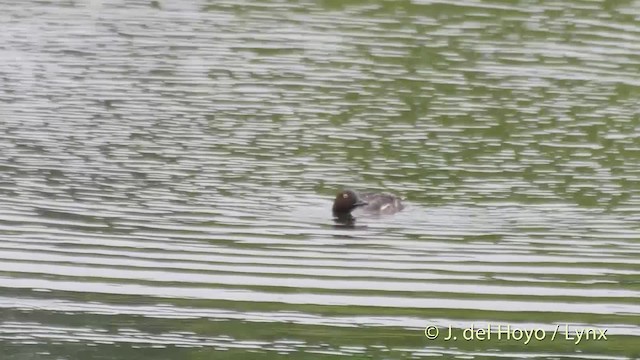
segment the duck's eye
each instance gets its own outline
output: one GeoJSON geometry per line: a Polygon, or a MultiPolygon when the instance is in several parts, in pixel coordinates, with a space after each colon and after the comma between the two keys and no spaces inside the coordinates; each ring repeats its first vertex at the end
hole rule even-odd
{"type": "Polygon", "coordinates": [[[349,197],[350,196],[346,193],[344,193],[343,195],[343,199],[344,197],[345,199],[349,197]]]}

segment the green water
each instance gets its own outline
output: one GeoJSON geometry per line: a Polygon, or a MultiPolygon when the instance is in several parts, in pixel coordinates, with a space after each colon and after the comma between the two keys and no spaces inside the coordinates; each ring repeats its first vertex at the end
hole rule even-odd
{"type": "Polygon", "coordinates": [[[640,140],[640,3],[628,1],[233,1],[17,1],[0,1],[0,298],[0,349],[3,359],[333,359],[337,358],[592,359],[632,359],[640,357],[640,140]],[[392,192],[406,198],[407,209],[393,216],[358,218],[356,228],[335,227],[330,212],[332,197],[343,188],[392,192]],[[424,334],[430,325],[440,331],[434,340],[424,334]],[[590,330],[579,342],[575,331],[590,330]]]}

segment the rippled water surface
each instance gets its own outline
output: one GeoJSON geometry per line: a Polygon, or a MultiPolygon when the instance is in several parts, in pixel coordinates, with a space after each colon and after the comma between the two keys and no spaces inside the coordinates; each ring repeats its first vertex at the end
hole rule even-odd
{"type": "Polygon", "coordinates": [[[427,358],[496,359],[525,358],[626,359],[640,358],[640,4],[636,1],[427,1],[109,1],[0,1],[0,350],[3,359],[236,359],[427,358]],[[353,228],[334,226],[329,208],[336,191],[344,187],[395,193],[406,198],[407,210],[390,217],[361,217],[353,228]],[[515,339],[522,330],[535,331],[539,339],[515,339]],[[574,331],[592,328],[591,337],[578,341],[574,331]],[[435,340],[424,335],[428,325],[440,330],[435,340]],[[490,340],[476,329],[492,327],[490,340]],[[446,339],[450,326],[457,339],[446,339]]]}

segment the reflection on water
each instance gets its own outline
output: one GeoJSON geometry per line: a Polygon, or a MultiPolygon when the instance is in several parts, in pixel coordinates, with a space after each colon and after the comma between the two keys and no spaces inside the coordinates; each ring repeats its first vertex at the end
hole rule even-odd
{"type": "Polygon", "coordinates": [[[215,350],[240,360],[247,356],[309,358],[365,357],[412,358],[439,356],[474,358],[567,357],[597,359],[640,357],[640,285],[638,115],[640,27],[635,3],[529,1],[520,3],[403,1],[397,2],[194,2],[168,1],[0,2],[0,123],[4,131],[0,137],[0,348],[8,359],[149,358],[210,358],[215,350]],[[359,218],[354,227],[335,226],[329,209],[336,191],[344,187],[393,192],[407,198],[408,208],[393,217],[359,218]],[[430,325],[454,331],[499,324],[521,329],[543,329],[548,336],[540,342],[428,340],[423,331],[430,325]],[[607,329],[607,341],[549,340],[559,325],[574,329],[607,329]]]}

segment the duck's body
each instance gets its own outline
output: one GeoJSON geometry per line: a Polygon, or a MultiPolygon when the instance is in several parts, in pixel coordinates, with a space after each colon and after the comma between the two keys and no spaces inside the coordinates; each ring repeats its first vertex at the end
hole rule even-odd
{"type": "Polygon", "coordinates": [[[360,195],[351,190],[344,190],[337,194],[332,208],[334,217],[341,221],[353,221],[354,219],[350,212],[356,209],[371,214],[393,214],[405,208],[399,197],[388,193],[364,193],[360,195]]]}
{"type": "Polygon", "coordinates": [[[398,197],[389,193],[364,193],[360,195],[360,199],[368,203],[368,204],[358,209],[368,213],[383,214],[394,214],[404,209],[404,205],[401,203],[401,199],[398,197]]]}

